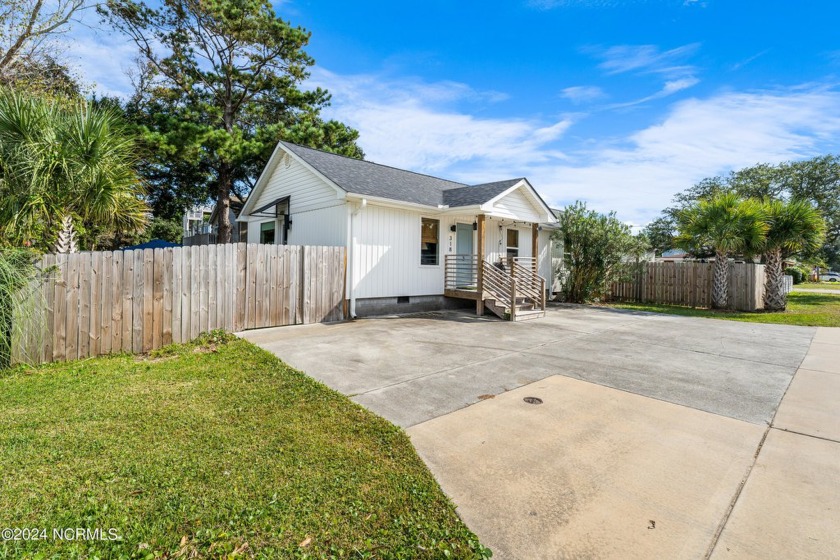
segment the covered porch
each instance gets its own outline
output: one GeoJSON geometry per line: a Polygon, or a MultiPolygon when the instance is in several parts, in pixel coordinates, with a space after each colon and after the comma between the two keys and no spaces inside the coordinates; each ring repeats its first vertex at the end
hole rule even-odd
{"type": "Polygon", "coordinates": [[[540,253],[549,253],[549,247],[540,247],[541,225],[537,223],[478,213],[471,224],[468,219],[458,220],[450,227],[450,249],[445,256],[444,267],[444,296],[476,301],[476,314],[483,315],[486,309],[504,319],[513,321],[544,316],[546,300],[546,279],[540,276],[540,253]]]}

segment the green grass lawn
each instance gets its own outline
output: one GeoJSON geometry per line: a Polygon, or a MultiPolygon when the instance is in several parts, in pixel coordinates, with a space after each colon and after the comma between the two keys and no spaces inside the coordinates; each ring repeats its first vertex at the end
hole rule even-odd
{"type": "Polygon", "coordinates": [[[489,553],[457,517],[455,510],[415,452],[404,432],[247,342],[216,333],[196,344],[173,347],[148,357],[120,356],[14,370],[0,377],[0,527],[47,529],[46,541],[0,541],[0,558],[453,558],[479,558],[489,553]],[[53,528],[114,529],[120,540],[52,540],[53,528]]]}
{"type": "Polygon", "coordinates": [[[804,283],[798,284],[793,287],[794,291],[799,288],[812,288],[827,289],[836,290],[840,291],[840,282],[828,282],[812,283],[804,283]]]}
{"type": "Polygon", "coordinates": [[[706,309],[694,309],[685,307],[655,304],[633,303],[613,303],[607,305],[614,308],[663,313],[686,316],[703,317],[749,322],[783,324],[806,326],[840,327],[840,297],[832,294],[825,294],[801,292],[792,292],[789,296],[787,310],[783,312],[758,312],[754,313],[744,312],[721,311],[706,309]]]}

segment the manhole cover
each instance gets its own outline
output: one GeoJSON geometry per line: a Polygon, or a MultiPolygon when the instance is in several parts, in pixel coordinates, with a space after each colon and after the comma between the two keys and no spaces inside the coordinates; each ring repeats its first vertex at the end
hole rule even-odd
{"type": "Polygon", "coordinates": [[[525,403],[531,404],[538,405],[543,403],[543,400],[537,397],[532,397],[528,396],[530,397],[526,397],[523,399],[525,403]]]}

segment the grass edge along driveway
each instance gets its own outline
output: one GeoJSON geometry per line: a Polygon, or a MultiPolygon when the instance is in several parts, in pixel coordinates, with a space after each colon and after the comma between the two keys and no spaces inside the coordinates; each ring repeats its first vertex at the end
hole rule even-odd
{"type": "Polygon", "coordinates": [[[612,308],[661,313],[685,316],[721,319],[748,322],[807,326],[840,327],[840,295],[803,292],[797,292],[795,287],[793,292],[789,294],[787,310],[783,312],[747,312],[704,309],[652,303],[616,303],[602,304],[612,308]]]}
{"type": "Polygon", "coordinates": [[[483,558],[490,554],[455,514],[455,510],[400,429],[247,342],[222,333],[211,333],[195,343],[173,346],[145,357],[123,355],[13,370],[0,376],[0,527],[47,529],[45,540],[0,540],[0,558],[234,558],[483,558]],[[54,528],[102,529],[104,535],[114,528],[119,540],[54,540],[54,528]]]}

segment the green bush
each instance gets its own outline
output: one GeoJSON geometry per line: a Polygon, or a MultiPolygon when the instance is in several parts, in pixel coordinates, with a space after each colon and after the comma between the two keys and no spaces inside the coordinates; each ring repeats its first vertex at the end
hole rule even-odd
{"type": "Polygon", "coordinates": [[[30,315],[33,311],[30,300],[31,290],[30,286],[37,273],[37,269],[35,265],[35,255],[31,250],[16,248],[0,248],[0,369],[8,368],[11,362],[12,346],[17,327],[16,320],[30,315]]]}
{"type": "Polygon", "coordinates": [[[606,215],[587,209],[585,203],[579,201],[564,210],[559,217],[561,229],[557,234],[562,241],[566,254],[564,261],[565,270],[562,289],[565,301],[581,303],[604,298],[608,281],[622,273],[625,263],[639,260],[644,252],[648,249],[647,240],[642,236],[632,236],[629,226],[622,222],[612,213],[606,215]]]}
{"type": "Polygon", "coordinates": [[[793,284],[800,284],[807,280],[807,274],[797,267],[790,267],[785,270],[785,274],[792,276],[793,280],[793,284]]]}

